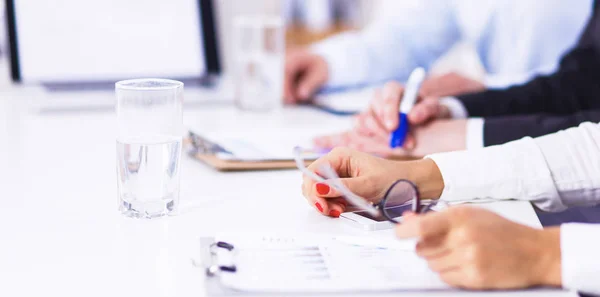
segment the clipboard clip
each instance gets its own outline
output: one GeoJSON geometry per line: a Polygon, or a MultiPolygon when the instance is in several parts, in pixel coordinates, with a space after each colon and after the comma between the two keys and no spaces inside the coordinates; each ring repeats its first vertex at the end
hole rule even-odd
{"type": "Polygon", "coordinates": [[[191,145],[190,150],[189,148],[188,153],[192,155],[199,154],[211,154],[224,153],[232,155],[234,154],[232,153],[221,146],[202,137],[190,131],[188,135],[189,141],[191,145]]]}
{"type": "Polygon", "coordinates": [[[217,251],[220,249],[224,250],[228,252],[234,252],[234,246],[226,242],[221,241],[213,243],[209,246],[209,250],[211,255],[212,264],[207,267],[206,268],[205,272],[208,277],[212,277],[217,275],[221,272],[235,273],[237,271],[237,267],[234,265],[220,265],[216,263],[217,257],[217,251]]]}

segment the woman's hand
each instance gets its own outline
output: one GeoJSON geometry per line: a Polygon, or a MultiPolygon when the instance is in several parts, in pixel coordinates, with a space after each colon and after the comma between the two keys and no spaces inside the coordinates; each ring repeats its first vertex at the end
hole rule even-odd
{"type": "MultiPolygon", "coordinates": [[[[345,186],[355,194],[371,201],[376,202],[382,198],[389,186],[398,179],[407,179],[416,183],[422,198],[438,198],[444,186],[439,170],[433,161],[428,159],[415,161],[403,162],[386,160],[367,154],[344,148],[337,148],[313,163],[307,168],[320,176],[319,170],[324,164],[328,164],[338,175],[345,186]]],[[[322,213],[333,217],[337,217],[346,210],[347,202],[337,190],[324,183],[318,183],[305,175],[302,188],[303,194],[309,203],[322,213]]]]}
{"type": "Polygon", "coordinates": [[[410,213],[404,214],[404,223],[399,225],[396,230],[397,236],[401,238],[419,238],[416,250],[418,255],[426,259],[431,269],[440,274],[441,279],[453,286],[471,289],[515,289],[536,286],[561,286],[561,276],[560,232],[558,228],[538,230],[512,222],[492,212],[479,208],[463,206],[449,208],[441,212],[416,215],[410,213]]]}

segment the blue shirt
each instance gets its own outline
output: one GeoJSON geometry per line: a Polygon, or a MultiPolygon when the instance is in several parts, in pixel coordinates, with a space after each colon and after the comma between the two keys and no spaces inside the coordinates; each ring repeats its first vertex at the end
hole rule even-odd
{"type": "Polygon", "coordinates": [[[390,80],[405,81],[412,70],[418,66],[428,68],[459,41],[469,43],[476,51],[486,72],[484,83],[490,88],[499,88],[525,82],[537,75],[550,73],[557,69],[561,56],[574,46],[591,15],[593,0],[565,1],[561,0],[395,0],[386,2],[374,22],[361,31],[344,33],[328,39],[313,46],[313,51],[323,56],[329,64],[329,80],[326,86],[331,87],[378,83],[390,80]]]}

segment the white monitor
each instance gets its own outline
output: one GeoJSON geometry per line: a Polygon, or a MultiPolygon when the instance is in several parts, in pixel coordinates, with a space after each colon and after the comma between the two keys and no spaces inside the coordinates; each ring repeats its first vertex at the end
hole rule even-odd
{"type": "Polygon", "coordinates": [[[210,71],[218,70],[218,64],[211,1],[203,0],[52,0],[7,0],[7,7],[11,56],[11,67],[13,80],[25,83],[63,83],[113,81],[138,77],[195,78],[203,77],[210,71]]]}

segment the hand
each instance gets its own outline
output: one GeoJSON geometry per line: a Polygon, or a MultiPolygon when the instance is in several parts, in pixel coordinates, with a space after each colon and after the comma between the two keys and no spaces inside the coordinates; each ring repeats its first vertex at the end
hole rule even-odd
{"type": "MultiPolygon", "coordinates": [[[[345,148],[336,148],[331,152],[312,163],[308,168],[320,176],[319,169],[324,164],[329,164],[336,172],[345,186],[351,191],[359,196],[374,202],[379,201],[392,183],[399,179],[407,179],[416,183],[423,198],[438,198],[444,186],[441,174],[433,161],[429,159],[405,162],[401,162],[382,159],[368,154],[355,151],[345,148]]],[[[303,180],[302,190],[305,197],[319,212],[337,218],[347,208],[347,203],[339,192],[326,184],[317,182],[305,176],[303,180]]]]}
{"type": "MultiPolygon", "coordinates": [[[[450,111],[444,106],[439,103],[439,97],[459,95],[465,93],[475,92],[484,90],[485,86],[479,82],[465,77],[455,73],[451,73],[440,76],[426,78],[420,89],[419,96],[419,101],[413,108],[408,116],[408,121],[414,125],[421,125],[434,119],[449,118],[451,117],[450,111]]],[[[370,136],[375,135],[388,135],[398,127],[398,111],[402,97],[404,93],[404,88],[399,82],[389,82],[383,88],[381,92],[377,92],[368,110],[359,115],[360,119],[354,127],[363,134],[370,136]]]]}
{"type": "Polygon", "coordinates": [[[328,79],[328,66],[323,57],[311,53],[305,49],[297,49],[288,51],[286,55],[284,79],[284,101],[289,104],[309,100],[314,94],[328,79]]]}
{"type": "MultiPolygon", "coordinates": [[[[385,84],[381,92],[377,92],[368,109],[364,112],[358,115],[355,122],[354,129],[360,133],[367,136],[389,137],[390,133],[398,127],[399,121],[398,111],[401,100],[404,93],[404,88],[400,83],[394,82],[390,82],[385,84]]],[[[416,104],[408,115],[408,121],[413,125],[422,125],[434,119],[450,118],[450,112],[446,107],[440,104],[438,98],[430,97],[421,100],[416,104]]],[[[407,144],[412,140],[408,139],[407,144]]]]}
{"type": "MultiPolygon", "coordinates": [[[[437,120],[411,129],[411,137],[408,137],[403,148],[399,148],[393,149],[389,147],[389,133],[366,135],[356,130],[330,135],[318,137],[313,140],[316,147],[323,148],[333,148],[339,146],[345,146],[360,151],[378,155],[382,157],[389,158],[422,157],[429,154],[441,152],[453,151],[466,149],[466,119],[459,119],[455,120],[437,120]]],[[[359,117],[357,121],[364,120],[359,117]]]]}
{"type": "Polygon", "coordinates": [[[481,82],[471,79],[454,72],[439,76],[431,77],[424,81],[420,89],[420,95],[423,97],[436,97],[455,96],[468,93],[472,93],[484,91],[487,88],[481,82]]]}
{"type": "Polygon", "coordinates": [[[396,228],[396,235],[401,238],[418,238],[416,250],[418,255],[426,259],[431,269],[440,274],[442,280],[453,286],[471,289],[515,289],[541,285],[552,286],[561,286],[561,276],[560,230],[558,228],[542,230],[538,230],[509,221],[492,212],[479,208],[463,206],[449,208],[438,213],[430,213],[423,215],[405,214],[403,223],[396,228]]]}

